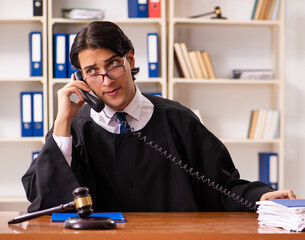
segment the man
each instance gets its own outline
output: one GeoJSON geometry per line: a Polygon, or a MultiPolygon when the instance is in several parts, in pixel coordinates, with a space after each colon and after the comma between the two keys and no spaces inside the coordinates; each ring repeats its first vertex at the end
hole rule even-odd
{"type": "Polygon", "coordinates": [[[46,137],[46,142],[39,155],[33,162],[22,179],[28,199],[32,202],[28,210],[30,212],[55,206],[73,200],[71,192],[79,186],[87,186],[93,199],[94,211],[245,211],[250,210],[245,206],[252,202],[274,198],[296,198],[292,191],[275,191],[264,183],[241,180],[228,152],[223,144],[201,124],[197,117],[188,109],[176,102],[161,98],[142,94],[134,82],[135,74],[140,70],[135,67],[134,50],[132,43],[117,25],[110,22],[93,22],[80,30],[72,47],[70,57],[73,65],[81,70],[84,81],[75,81],[74,75],[68,84],[58,91],[58,113],[53,127],[46,137]],[[90,108],[85,102],[80,90],[89,92],[91,89],[105,104],[104,109],[99,113],[90,108]],[[78,94],[79,102],[72,102],[69,97],[73,94],[78,94]],[[221,185],[220,192],[213,189],[211,181],[221,185]],[[230,193],[231,198],[221,193],[225,187],[230,193]],[[243,205],[232,199],[245,198],[243,205]],[[121,112],[127,113],[126,120],[122,116],[121,112]]]}

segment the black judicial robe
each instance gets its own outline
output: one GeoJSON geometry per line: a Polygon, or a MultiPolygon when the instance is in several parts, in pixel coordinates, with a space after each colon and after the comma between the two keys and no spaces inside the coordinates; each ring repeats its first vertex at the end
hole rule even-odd
{"type": "Polygon", "coordinates": [[[274,190],[262,182],[250,182],[239,179],[239,175],[225,146],[204,126],[200,122],[193,112],[176,102],[153,96],[145,95],[155,106],[152,117],[144,128],[134,133],[114,134],[103,129],[90,118],[90,107],[86,104],[77,116],[73,119],[71,132],[73,145],[71,168],[67,163],[52,136],[52,129],[46,137],[46,142],[39,155],[22,178],[27,197],[31,204],[28,209],[29,212],[56,206],[73,200],[72,191],[79,186],[85,186],[89,188],[93,201],[94,211],[99,212],[111,211],[136,212],[189,211],[195,212],[214,211],[246,211],[250,210],[208,186],[207,182],[203,183],[187,172],[176,164],[181,160],[187,169],[193,168],[192,172],[197,171],[207,177],[239,196],[253,202],[259,200],[262,194],[274,190]]]}

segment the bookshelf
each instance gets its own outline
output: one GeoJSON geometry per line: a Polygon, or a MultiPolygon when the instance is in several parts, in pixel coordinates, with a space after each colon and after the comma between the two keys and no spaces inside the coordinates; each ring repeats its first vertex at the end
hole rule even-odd
{"type": "Polygon", "coordinates": [[[48,130],[47,85],[47,34],[46,1],[42,0],[43,8],[43,12],[42,16],[33,16],[33,0],[16,0],[13,5],[10,1],[2,1],[0,11],[0,29],[1,33],[0,40],[1,44],[0,49],[0,70],[1,74],[0,79],[0,107],[2,113],[0,117],[0,153],[1,157],[0,164],[0,210],[10,210],[17,206],[21,209],[26,209],[28,202],[27,202],[21,181],[21,178],[30,165],[32,157],[32,152],[40,151],[44,141],[43,137],[21,137],[21,123],[20,92],[25,91],[43,91],[43,124],[44,133],[48,130]],[[42,71],[43,73],[41,77],[30,77],[30,52],[29,33],[33,31],[41,31],[42,35],[42,71]]]}
{"type": "Polygon", "coordinates": [[[161,18],[128,18],[128,5],[126,0],[111,1],[103,0],[73,1],[63,0],[48,1],[48,20],[49,24],[48,33],[49,55],[48,59],[49,65],[49,122],[51,127],[56,116],[57,110],[57,91],[65,85],[71,78],[53,78],[53,47],[53,41],[52,37],[54,33],[77,33],[81,27],[92,21],[93,20],[85,20],[65,19],[61,17],[61,8],[88,8],[103,9],[105,13],[104,20],[114,22],[120,26],[133,43],[135,48],[135,56],[136,66],[140,67],[140,72],[137,76],[136,82],[143,92],[161,92],[163,97],[167,97],[167,76],[166,61],[165,61],[167,52],[166,41],[166,18],[165,1],[161,1],[161,18]],[[151,32],[157,32],[159,36],[159,45],[160,77],[156,78],[149,78],[148,75],[147,50],[147,33],[151,32]]]}
{"type": "Polygon", "coordinates": [[[168,95],[170,99],[176,100],[189,107],[200,111],[203,124],[222,140],[229,150],[236,166],[240,171],[242,178],[254,181],[258,179],[258,152],[277,152],[279,156],[279,189],[284,187],[284,117],[284,29],[285,0],[281,0],[276,20],[251,20],[254,1],[246,0],[232,0],[228,1],[222,0],[216,2],[205,0],[201,1],[197,0],[186,1],[178,0],[169,0],[168,35],[168,95]],[[174,42],[184,42],[187,46],[189,51],[194,50],[204,50],[209,52],[216,77],[216,79],[183,78],[179,73],[175,59],[174,42]],[[251,111],[255,109],[280,109],[280,138],[268,140],[252,139],[247,139],[251,111]],[[274,74],[273,79],[232,79],[232,69],[252,69],[272,69],[274,74]],[[190,16],[213,11],[216,5],[221,7],[222,15],[228,19],[210,19],[214,15],[198,18],[188,18],[190,16]]]}

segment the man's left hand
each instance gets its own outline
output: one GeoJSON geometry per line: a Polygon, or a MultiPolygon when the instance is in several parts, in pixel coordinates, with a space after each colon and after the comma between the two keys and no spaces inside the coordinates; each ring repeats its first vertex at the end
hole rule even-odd
{"type": "Polygon", "coordinates": [[[260,201],[268,200],[273,199],[301,199],[291,190],[279,190],[277,191],[269,192],[262,195],[262,198],[261,196],[260,201]]]}

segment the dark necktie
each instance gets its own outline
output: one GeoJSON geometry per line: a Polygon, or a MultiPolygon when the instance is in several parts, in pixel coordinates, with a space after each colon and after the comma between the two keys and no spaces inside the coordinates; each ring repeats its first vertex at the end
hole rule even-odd
{"type": "Polygon", "coordinates": [[[124,112],[117,112],[115,115],[117,121],[119,122],[120,126],[120,134],[124,133],[128,133],[131,132],[130,126],[127,121],[126,118],[126,113],[124,112]]]}

